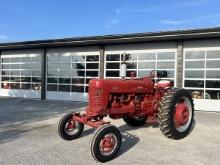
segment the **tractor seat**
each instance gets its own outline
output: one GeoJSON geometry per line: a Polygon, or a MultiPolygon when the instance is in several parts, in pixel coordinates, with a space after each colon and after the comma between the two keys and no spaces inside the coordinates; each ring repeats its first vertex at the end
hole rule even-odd
{"type": "Polygon", "coordinates": [[[165,88],[169,86],[171,86],[171,82],[167,80],[162,80],[158,82],[156,86],[160,88],[165,88]]]}

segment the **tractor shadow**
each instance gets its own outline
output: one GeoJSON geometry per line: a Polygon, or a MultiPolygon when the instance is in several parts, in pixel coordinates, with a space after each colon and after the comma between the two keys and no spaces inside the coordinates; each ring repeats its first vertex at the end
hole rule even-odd
{"type": "MultiPolygon", "coordinates": [[[[132,148],[140,141],[140,138],[134,135],[129,133],[125,130],[124,131],[122,127],[124,127],[124,126],[119,127],[120,131],[121,129],[122,139],[122,143],[121,150],[120,148],[118,155],[117,153],[117,157],[119,157],[130,150],[132,148]]],[[[125,126],[125,128],[126,127],[128,126],[125,126]]]]}
{"type": "Polygon", "coordinates": [[[89,135],[94,133],[96,129],[94,128],[89,128],[85,130],[84,130],[81,136],[80,137],[80,138],[85,137],[89,135]]]}
{"type": "MultiPolygon", "coordinates": [[[[117,157],[119,157],[128,151],[137,144],[140,140],[140,138],[127,132],[127,131],[136,130],[142,128],[159,128],[158,124],[156,123],[151,124],[147,123],[142,126],[136,127],[130,126],[126,124],[123,125],[119,127],[120,132],[121,130],[122,138],[122,145],[121,149],[120,149],[118,154],[117,157]]],[[[196,122],[194,118],[192,124],[192,125],[190,130],[188,134],[190,134],[192,132],[196,125],[196,122]]]]}
{"type": "MultiPolygon", "coordinates": [[[[127,131],[129,131],[136,130],[142,128],[154,128],[159,129],[158,124],[156,123],[151,124],[147,123],[142,126],[134,127],[135,126],[130,126],[126,124],[120,126],[117,128],[121,131],[122,137],[122,145],[120,150],[116,157],[119,157],[130,150],[131,149],[140,141],[140,138],[135,135],[132,134],[127,131]]],[[[82,137],[84,137],[93,134],[95,132],[95,128],[88,128],[90,129],[86,129],[81,136],[82,137]]],[[[196,125],[196,121],[194,120],[193,120],[191,128],[189,132],[189,135],[192,132],[196,125]]],[[[159,136],[163,136],[162,134],[159,136]]]]}
{"type": "Polygon", "coordinates": [[[140,141],[140,138],[135,135],[132,134],[127,131],[129,131],[136,130],[142,128],[146,128],[151,127],[155,128],[159,126],[156,124],[144,124],[143,126],[133,127],[135,126],[130,126],[126,124],[123,125],[119,127],[118,127],[121,132],[122,136],[122,145],[121,149],[120,149],[118,154],[117,157],[119,157],[130,150],[132,148],[140,141]]]}
{"type": "MultiPolygon", "coordinates": [[[[159,128],[158,123],[145,123],[144,125],[140,126],[130,126],[127,124],[121,125],[123,126],[118,127],[121,132],[125,131],[136,130],[142,128],[159,128]]],[[[189,134],[193,131],[196,125],[196,121],[197,120],[193,119],[190,131],[189,130],[189,134]]]]}

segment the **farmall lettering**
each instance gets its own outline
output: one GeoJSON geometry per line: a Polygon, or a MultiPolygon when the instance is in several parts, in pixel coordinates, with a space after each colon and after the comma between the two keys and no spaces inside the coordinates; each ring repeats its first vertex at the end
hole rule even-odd
{"type": "Polygon", "coordinates": [[[172,139],[180,139],[185,137],[190,131],[192,124],[194,113],[194,107],[192,97],[186,90],[173,88],[172,82],[165,80],[161,80],[162,76],[167,75],[166,71],[159,72],[157,71],[152,71],[148,77],[134,78],[134,73],[130,79],[94,79],[89,82],[89,99],[88,106],[84,112],[78,113],[73,112],[64,116],[59,123],[58,130],[60,137],[66,140],[73,140],[79,137],[83,131],[85,124],[95,128],[97,128],[91,141],[91,151],[92,155],[97,161],[104,162],[108,161],[114,158],[118,152],[122,144],[122,137],[119,130],[116,126],[109,124],[111,123],[104,118],[108,117],[114,119],[123,119],[128,125],[136,127],[143,125],[146,123],[157,123],[160,129],[165,136],[172,139]]]}

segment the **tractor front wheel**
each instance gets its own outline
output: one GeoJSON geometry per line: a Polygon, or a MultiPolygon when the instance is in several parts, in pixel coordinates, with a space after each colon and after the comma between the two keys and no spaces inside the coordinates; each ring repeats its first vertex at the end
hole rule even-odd
{"type": "Polygon", "coordinates": [[[122,141],[122,137],[120,132],[118,128],[113,125],[109,124],[106,124],[98,128],[94,134],[90,144],[91,146],[91,151],[93,158],[100,162],[106,162],[111,160],[115,157],[119,150],[121,146],[122,141]]]}
{"type": "Polygon", "coordinates": [[[70,114],[68,114],[61,118],[61,119],[58,126],[58,132],[60,137],[65,140],[73,140],[79,137],[83,131],[84,127],[84,124],[77,121],[73,120],[72,116],[73,116],[71,112],[70,114]]]}
{"type": "Polygon", "coordinates": [[[146,123],[146,119],[148,118],[144,117],[132,117],[126,116],[124,117],[123,118],[123,119],[128,125],[138,127],[136,126],[141,126],[145,124],[146,123]]]}
{"type": "Polygon", "coordinates": [[[160,102],[160,104],[158,110],[158,124],[162,132],[166,137],[174,139],[179,139],[183,138],[188,135],[191,129],[193,121],[194,113],[194,106],[192,98],[189,92],[184,89],[178,89],[180,90],[175,90],[169,91],[165,93],[160,102]]]}

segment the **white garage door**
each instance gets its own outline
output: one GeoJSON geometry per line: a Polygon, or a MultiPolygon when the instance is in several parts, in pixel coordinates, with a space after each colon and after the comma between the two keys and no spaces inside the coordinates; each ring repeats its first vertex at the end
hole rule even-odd
{"type": "Polygon", "coordinates": [[[174,44],[170,44],[166,45],[158,43],[157,45],[152,44],[132,45],[134,46],[129,45],[119,48],[121,47],[107,47],[107,49],[105,53],[105,78],[119,78],[120,70],[120,66],[123,60],[122,61],[124,52],[125,53],[125,57],[127,64],[127,73],[126,77],[129,78],[131,72],[135,72],[136,77],[150,76],[149,75],[149,73],[153,70],[160,70],[167,71],[168,74],[166,79],[168,79],[175,82],[176,72],[175,73],[176,67],[176,45],[174,44]]]}
{"type": "Polygon", "coordinates": [[[99,53],[98,48],[94,47],[94,48],[69,49],[52,49],[48,50],[47,55],[47,99],[60,100],[86,101],[88,101],[87,97],[88,93],[88,84],[90,80],[94,78],[98,78],[99,74],[99,53]]]}
{"type": "Polygon", "coordinates": [[[185,61],[184,66],[184,79],[183,83],[185,88],[189,90],[191,92],[194,99],[195,105],[195,109],[199,110],[212,111],[220,111],[220,48],[215,47],[211,48],[212,47],[208,47],[206,48],[186,48],[184,52],[184,57],[185,61]]]}
{"type": "Polygon", "coordinates": [[[25,50],[20,51],[3,51],[1,55],[1,80],[0,96],[20,97],[39,98],[40,98],[41,94],[41,71],[42,51],[40,50],[25,50]]]}

